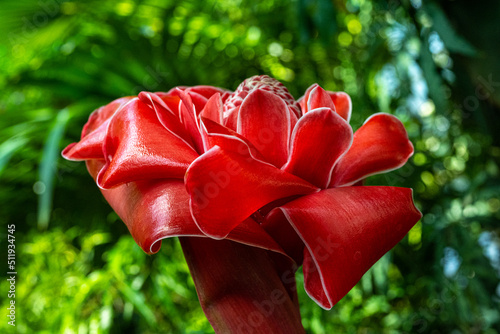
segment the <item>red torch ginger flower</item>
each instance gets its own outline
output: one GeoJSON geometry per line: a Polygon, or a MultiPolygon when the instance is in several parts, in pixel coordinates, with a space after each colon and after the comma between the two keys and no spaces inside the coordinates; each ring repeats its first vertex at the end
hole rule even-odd
{"type": "Polygon", "coordinates": [[[368,176],[400,168],[413,153],[413,147],[401,122],[392,115],[382,113],[371,116],[354,134],[350,126],[351,102],[348,94],[327,92],[318,85],[311,86],[297,102],[280,82],[266,76],[257,76],[245,80],[234,93],[210,86],[180,87],[165,93],[140,93],[138,97],[128,97],[117,100],[93,112],[83,130],[81,140],[65,148],[63,156],[72,160],[86,160],[88,168],[107,200],[127,225],[136,242],[149,254],[159,251],[161,238],[175,236],[201,236],[216,239],[227,239],[271,251],[303,265],[306,292],[322,307],[329,309],[345,295],[377,260],[400,241],[421,216],[413,203],[411,189],[385,186],[358,186],[359,182],[368,176]]]}

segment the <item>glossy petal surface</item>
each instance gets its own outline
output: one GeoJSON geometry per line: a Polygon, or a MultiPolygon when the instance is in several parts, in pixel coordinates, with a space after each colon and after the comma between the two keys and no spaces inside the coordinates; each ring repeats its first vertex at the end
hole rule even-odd
{"type": "Polygon", "coordinates": [[[307,113],[317,108],[323,107],[328,108],[334,111],[336,110],[335,106],[330,96],[324,89],[318,85],[312,89],[308,96],[307,103],[307,113]]]}
{"type": "MultiPolygon", "coordinates": [[[[150,254],[158,252],[161,246],[161,240],[168,237],[183,236],[193,236],[206,237],[196,225],[191,216],[189,206],[189,196],[182,181],[171,179],[164,180],[153,180],[134,182],[119,186],[112,189],[100,189],[108,202],[118,215],[125,223],[134,239],[137,243],[146,253],[150,254]]],[[[278,244],[252,219],[247,219],[228,235],[227,239],[272,251],[287,256],[278,244]]],[[[105,163],[101,160],[87,161],[88,172],[95,178],[105,163]]]]}
{"type": "Polygon", "coordinates": [[[288,154],[288,148],[290,133],[291,122],[288,108],[285,102],[279,97],[269,92],[260,89],[256,89],[247,96],[240,107],[237,122],[237,132],[250,141],[264,156],[268,162],[270,162],[279,168],[286,162],[288,154]]]}
{"type": "MultiPolygon", "coordinates": [[[[177,114],[173,112],[170,108],[157,94],[153,93],[145,92],[141,92],[138,96],[141,102],[147,105],[153,110],[154,110],[160,123],[164,126],[166,130],[186,143],[190,147],[195,151],[195,146],[193,141],[190,135],[185,128],[181,123],[177,114]]],[[[176,105],[176,109],[173,110],[178,110],[180,106],[176,105]]],[[[180,100],[176,102],[180,103],[180,100]]]]}
{"type": "Polygon", "coordinates": [[[201,116],[209,119],[217,123],[222,124],[223,118],[223,108],[222,101],[220,93],[216,93],[208,100],[200,115],[201,116]]]}
{"type": "Polygon", "coordinates": [[[305,244],[307,249],[304,254],[305,287],[310,296],[323,307],[329,309],[349,292],[367,270],[383,255],[398,243],[421,217],[421,213],[414,207],[411,189],[392,187],[370,187],[360,186],[329,189],[297,199],[284,205],[280,208],[305,244]]]}
{"type": "Polygon", "coordinates": [[[302,179],[278,169],[271,165],[252,158],[248,152],[242,153],[227,151],[216,146],[192,163],[186,174],[186,187],[191,197],[191,208],[193,216],[201,230],[209,236],[216,238],[223,238],[239,224],[261,207],[268,203],[278,199],[295,195],[312,193],[317,191],[318,189],[302,179]]]}
{"type": "Polygon", "coordinates": [[[335,109],[338,114],[348,122],[350,121],[352,108],[352,103],[349,95],[343,92],[328,92],[328,93],[334,104],[336,109],[335,109]]]}
{"type": "Polygon", "coordinates": [[[265,159],[261,153],[244,137],[232,130],[224,126],[209,119],[203,117],[201,118],[202,128],[202,133],[205,137],[207,148],[207,150],[215,146],[218,146],[224,150],[246,154],[249,152],[253,158],[261,161],[265,161],[265,159]]]}
{"type": "Polygon", "coordinates": [[[342,118],[330,108],[318,108],[306,113],[298,122],[293,131],[291,149],[289,160],[283,169],[306,180],[320,188],[326,188],[329,184],[333,168],[339,157],[345,153],[351,144],[352,140],[352,130],[345,120],[342,118]]]}
{"type": "Polygon", "coordinates": [[[186,91],[191,92],[195,92],[203,96],[207,99],[208,99],[217,93],[222,94],[228,90],[225,90],[225,89],[207,85],[199,85],[191,87],[190,87],[186,89],[186,91]]]}
{"type": "Polygon", "coordinates": [[[261,225],[265,230],[296,263],[299,267],[303,261],[304,247],[305,247],[304,243],[295,230],[288,221],[286,217],[280,209],[274,209],[267,215],[261,225]]]}
{"type": "Polygon", "coordinates": [[[101,128],[97,129],[82,139],[78,142],[68,145],[62,152],[62,156],[66,159],[74,161],[80,161],[92,159],[104,159],[104,155],[102,151],[102,145],[105,139],[106,135],[106,131],[109,121],[106,121],[105,124],[101,124],[101,128]]]}
{"type": "Polygon", "coordinates": [[[362,127],[357,130],[354,134],[352,146],[344,156],[340,159],[333,172],[330,187],[351,185],[364,178],[371,175],[396,169],[404,165],[408,159],[413,153],[413,146],[409,140],[407,133],[402,123],[395,117],[390,114],[376,114],[369,118],[362,127]]]}
{"type": "Polygon", "coordinates": [[[344,119],[348,122],[350,121],[352,106],[351,100],[348,94],[341,92],[336,92],[326,91],[321,88],[318,84],[312,84],[306,91],[303,97],[301,97],[298,101],[303,113],[306,113],[311,110],[315,108],[322,107],[331,107],[331,103],[336,107],[332,109],[337,113],[344,119]],[[325,96],[328,95],[329,99],[325,96]]]}
{"type": "Polygon", "coordinates": [[[97,178],[98,185],[103,188],[109,188],[128,182],[147,179],[166,178],[178,178],[182,179],[187,168],[192,161],[199,155],[183,141],[166,130],[158,120],[156,114],[153,110],[136,98],[126,105],[114,115],[109,124],[103,151],[106,159],[106,164],[97,178]]]}
{"type": "Polygon", "coordinates": [[[124,97],[111,102],[111,103],[96,110],[90,115],[88,121],[83,128],[80,141],[76,143],[73,143],[64,149],[62,153],[63,157],[69,160],[78,161],[92,159],[104,159],[104,155],[102,151],[108,125],[110,119],[114,114],[118,110],[132,99],[132,97],[124,97]]]}
{"type": "Polygon", "coordinates": [[[193,104],[196,115],[200,113],[204,107],[208,100],[208,98],[196,92],[191,90],[191,91],[186,90],[185,93],[190,96],[190,98],[193,104]]]}
{"type": "Polygon", "coordinates": [[[200,132],[198,119],[197,115],[198,113],[192,99],[190,95],[180,90],[178,91],[181,101],[179,105],[179,118],[181,122],[184,126],[186,130],[189,134],[194,144],[194,147],[199,154],[202,154],[204,151],[202,138],[200,132]]]}
{"type": "Polygon", "coordinates": [[[237,123],[239,111],[239,106],[227,112],[225,112],[224,117],[224,122],[223,124],[227,127],[235,131],[237,130],[237,123]]]}

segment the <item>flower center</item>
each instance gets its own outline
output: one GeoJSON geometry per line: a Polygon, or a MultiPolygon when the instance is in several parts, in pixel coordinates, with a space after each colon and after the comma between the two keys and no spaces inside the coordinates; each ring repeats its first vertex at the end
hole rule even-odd
{"type": "Polygon", "coordinates": [[[255,89],[261,89],[275,94],[281,98],[295,113],[299,118],[300,114],[300,107],[288,90],[282,83],[277,80],[266,75],[262,75],[258,76],[254,76],[245,80],[240,84],[235,92],[228,98],[224,104],[224,114],[227,115],[232,111],[240,106],[246,96],[255,89]]]}

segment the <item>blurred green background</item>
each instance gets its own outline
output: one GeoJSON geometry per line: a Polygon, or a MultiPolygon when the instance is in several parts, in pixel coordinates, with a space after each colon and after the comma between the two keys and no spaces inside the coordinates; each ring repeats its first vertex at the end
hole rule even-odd
{"type": "Polygon", "coordinates": [[[500,333],[500,196],[499,169],[500,145],[500,27],[500,2],[492,0],[477,4],[471,1],[285,0],[252,1],[248,0],[133,0],[111,1],[3,0],[0,9],[0,199],[2,272],[0,285],[2,316],[0,331],[23,333],[211,333],[211,328],[201,310],[177,240],[165,240],[159,254],[147,257],[131,238],[125,226],[106,204],[82,163],[68,162],[59,157],[63,147],[76,140],[91,110],[121,96],[136,94],[142,90],[163,92],[177,85],[207,84],[233,89],[245,78],[257,74],[267,74],[281,80],[298,99],[309,85],[317,82],[327,90],[349,92],[353,101],[352,125],[356,130],[369,115],[382,111],[397,115],[404,123],[415,146],[415,155],[403,169],[367,180],[372,184],[413,187],[417,205],[425,215],[395,249],[381,259],[349,294],[330,311],[324,311],[305,295],[302,287],[303,277],[298,273],[299,293],[304,326],[311,333],[500,333]],[[7,225],[16,224],[16,328],[7,325],[7,225]]]}

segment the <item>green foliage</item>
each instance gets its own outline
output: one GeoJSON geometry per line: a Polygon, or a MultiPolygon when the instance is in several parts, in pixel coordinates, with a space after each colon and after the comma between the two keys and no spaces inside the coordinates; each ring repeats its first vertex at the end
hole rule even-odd
{"type": "MultiPolygon", "coordinates": [[[[500,333],[500,226],[500,184],[499,179],[500,133],[497,120],[500,103],[500,70],[497,59],[499,42],[494,23],[500,4],[491,0],[481,6],[457,2],[352,0],[345,2],[324,0],[266,1],[123,0],[119,1],[5,0],[0,9],[0,82],[0,216],[4,225],[16,224],[17,280],[16,302],[18,313],[16,330],[20,333],[157,333],[208,333],[212,331],[197,302],[195,290],[176,239],[165,241],[159,254],[147,257],[129,236],[126,228],[105,202],[82,164],[65,161],[58,156],[63,147],[79,138],[81,128],[92,110],[121,96],[137,94],[140,90],[165,91],[176,85],[208,84],[234,89],[245,77],[265,73],[282,81],[297,99],[314,81],[329,90],[343,90],[351,95],[353,102],[352,126],[357,129],[370,114],[381,111],[394,114],[404,122],[416,152],[405,168],[368,179],[368,183],[412,187],[424,217],[395,249],[378,262],[352,291],[329,312],[316,307],[300,286],[304,277],[297,275],[304,327],[311,333],[449,333],[500,333]]],[[[0,283],[2,297],[8,288],[5,278],[0,283]]],[[[3,319],[0,331],[12,330],[3,319]]],[[[6,231],[0,231],[3,250],[6,231]]],[[[8,300],[2,299],[1,307],[5,311],[8,300]]]]}
{"type": "MultiPolygon", "coordinates": [[[[24,238],[18,250],[19,267],[16,303],[18,307],[17,333],[52,333],[56,332],[73,333],[118,333],[129,332],[154,333],[158,331],[175,333],[199,331],[207,331],[210,327],[206,321],[192,321],[192,319],[203,319],[204,315],[198,305],[193,283],[182,255],[179,243],[173,240],[163,246],[161,256],[149,257],[140,249],[130,237],[122,237],[112,245],[109,232],[96,231],[83,234],[81,228],[76,226],[64,231],[58,228],[43,234],[32,231],[24,238]]],[[[3,291],[7,290],[7,281],[3,279],[1,287],[3,291]]],[[[4,321],[0,326],[5,330],[9,327],[4,321]]],[[[6,308],[9,301],[5,300],[1,305],[6,308]]]]}

